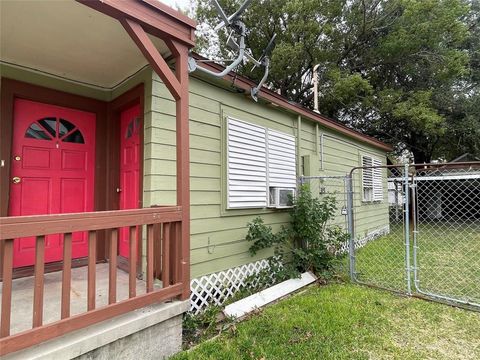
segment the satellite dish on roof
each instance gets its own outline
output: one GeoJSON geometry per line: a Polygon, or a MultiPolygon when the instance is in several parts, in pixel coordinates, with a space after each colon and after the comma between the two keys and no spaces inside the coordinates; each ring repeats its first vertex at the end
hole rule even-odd
{"type": "Polygon", "coordinates": [[[235,68],[245,59],[254,63],[252,70],[258,67],[264,67],[264,75],[258,84],[251,89],[251,96],[255,102],[258,100],[258,95],[268,76],[270,63],[269,57],[273,49],[276,36],[275,33],[259,58],[255,59],[250,53],[246,51],[245,45],[246,27],[243,21],[241,21],[240,16],[247,8],[252,0],[245,0],[236,12],[229,16],[227,16],[217,0],[211,0],[219,15],[221,22],[215,27],[215,31],[225,28],[231,29],[227,42],[228,47],[237,52],[237,56],[233,60],[229,59],[223,59],[224,62],[232,62],[221,72],[215,72],[198,65],[198,61],[190,56],[188,60],[188,64],[189,72],[200,71],[215,77],[222,78],[235,68]]]}

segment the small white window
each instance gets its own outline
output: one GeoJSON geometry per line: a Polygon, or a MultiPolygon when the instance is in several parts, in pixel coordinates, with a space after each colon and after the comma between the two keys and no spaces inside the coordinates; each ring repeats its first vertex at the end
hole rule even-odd
{"type": "Polygon", "coordinates": [[[383,175],[382,177],[383,169],[380,167],[382,164],[381,160],[368,156],[364,155],[362,158],[362,167],[364,167],[362,170],[362,198],[364,202],[383,201],[383,175]]]}
{"type": "Polygon", "coordinates": [[[294,136],[255,125],[242,121],[228,118],[227,125],[227,147],[228,209],[243,208],[261,208],[273,205],[269,200],[270,194],[278,189],[287,190],[296,188],[296,148],[294,136]]]}

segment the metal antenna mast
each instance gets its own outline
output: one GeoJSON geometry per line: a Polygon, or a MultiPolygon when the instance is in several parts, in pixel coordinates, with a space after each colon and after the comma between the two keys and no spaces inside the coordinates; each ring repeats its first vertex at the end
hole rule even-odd
{"type": "Polygon", "coordinates": [[[237,51],[237,56],[232,60],[223,59],[224,62],[232,62],[221,72],[215,72],[200,66],[198,61],[191,56],[189,57],[188,62],[189,72],[200,71],[215,77],[222,78],[230,72],[242,62],[245,58],[254,64],[252,71],[256,66],[265,68],[264,75],[259,83],[251,89],[251,95],[254,101],[258,101],[258,95],[268,76],[270,63],[269,56],[273,48],[276,34],[273,35],[259,59],[256,59],[246,51],[245,46],[246,27],[243,21],[241,21],[240,16],[250,4],[251,0],[245,0],[238,10],[234,14],[227,16],[217,0],[212,0],[212,2],[222,20],[215,28],[215,32],[225,27],[230,28],[231,32],[227,40],[227,45],[233,50],[237,51]]]}

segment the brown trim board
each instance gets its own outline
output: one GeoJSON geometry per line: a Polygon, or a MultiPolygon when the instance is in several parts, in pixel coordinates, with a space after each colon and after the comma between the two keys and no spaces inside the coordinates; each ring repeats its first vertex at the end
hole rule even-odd
{"type": "Polygon", "coordinates": [[[195,21],[177,11],[157,2],[146,0],[142,1],[138,0],[125,0],[121,1],[115,0],[75,0],[78,2],[118,20],[131,19],[143,27],[149,33],[160,38],[173,38],[191,47],[195,46],[194,32],[196,25],[195,21]]]}
{"type": "MultiPolygon", "coordinates": [[[[108,162],[108,175],[107,196],[108,210],[115,210],[119,209],[119,194],[115,191],[120,185],[120,116],[122,111],[137,103],[140,105],[140,114],[142,127],[140,131],[140,148],[139,152],[140,164],[139,175],[140,179],[139,184],[139,199],[138,208],[143,208],[143,186],[144,164],[144,131],[145,127],[144,114],[144,84],[142,83],[121,94],[108,104],[108,119],[109,127],[108,138],[109,148],[114,151],[109,151],[108,162]]],[[[138,227],[137,272],[141,272],[142,242],[142,227],[138,227]]],[[[118,266],[122,269],[128,271],[128,259],[122,258],[118,258],[118,266]]],[[[107,254],[110,245],[108,242],[107,247],[107,254]]]]}

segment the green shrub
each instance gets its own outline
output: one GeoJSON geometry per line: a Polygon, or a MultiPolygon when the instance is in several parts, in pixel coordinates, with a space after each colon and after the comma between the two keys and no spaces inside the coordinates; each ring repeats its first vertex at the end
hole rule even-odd
{"type": "Polygon", "coordinates": [[[266,225],[261,217],[257,217],[247,224],[248,231],[246,239],[252,243],[249,249],[251,255],[255,255],[259,250],[274,247],[275,258],[283,263],[282,270],[276,269],[284,277],[286,273],[290,274],[307,271],[312,271],[319,275],[323,275],[331,269],[332,263],[341,245],[348,239],[348,235],[339,226],[332,226],[327,223],[334,218],[337,207],[336,199],[332,196],[326,196],[322,199],[313,197],[308,185],[303,185],[299,190],[296,198],[292,199],[293,207],[289,210],[290,218],[290,223],[288,227],[283,226],[278,233],[274,233],[271,227],[266,225]]]}

